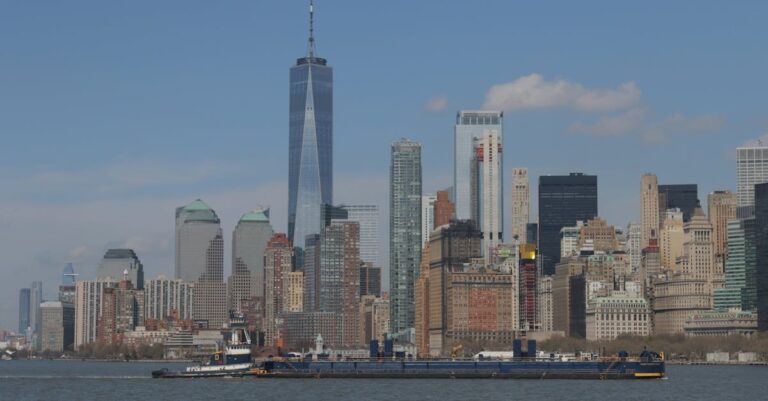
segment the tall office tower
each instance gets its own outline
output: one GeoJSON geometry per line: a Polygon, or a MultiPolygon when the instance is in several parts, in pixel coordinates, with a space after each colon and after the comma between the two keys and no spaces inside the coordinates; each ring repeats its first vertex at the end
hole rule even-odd
{"type": "Polygon", "coordinates": [[[169,279],[163,276],[158,277],[158,278],[147,280],[144,287],[145,297],[145,315],[146,319],[163,320],[173,317],[183,320],[188,320],[192,319],[192,308],[194,288],[194,284],[183,281],[179,279],[169,279]]]}
{"type": "Polygon", "coordinates": [[[536,254],[535,244],[521,244],[519,250],[519,267],[517,291],[519,299],[518,303],[519,311],[519,328],[522,330],[534,330],[538,328],[537,324],[537,277],[536,254]]]}
{"type": "Polygon", "coordinates": [[[406,138],[392,144],[391,153],[390,186],[390,313],[392,333],[398,333],[414,326],[414,284],[419,272],[419,262],[421,258],[421,206],[422,188],[421,145],[406,138]]]}
{"type": "MultiPolygon", "coordinates": [[[[454,220],[449,226],[441,228],[430,239],[429,247],[430,251],[429,256],[428,289],[426,298],[427,316],[421,316],[421,322],[428,322],[429,354],[435,356],[440,356],[455,343],[448,338],[452,328],[449,303],[449,294],[451,287],[449,281],[452,271],[461,272],[471,260],[481,257],[482,235],[471,220],[454,220]]],[[[496,302],[502,303],[488,290],[477,284],[475,296],[487,295],[485,302],[474,299],[464,298],[464,302],[468,304],[474,303],[478,306],[497,306],[496,302]]],[[[489,323],[496,327],[494,313],[488,313],[489,323]]],[[[499,289],[507,285],[489,280],[487,284],[498,285],[499,289]]],[[[467,307],[461,309],[456,316],[466,316],[467,307]]],[[[462,283],[462,287],[475,284],[473,281],[467,280],[462,283]]],[[[478,324],[472,328],[482,329],[488,326],[482,324],[478,324]]],[[[512,300],[512,295],[508,293],[509,297],[504,299],[509,304],[512,300]]],[[[508,318],[512,318],[513,312],[509,311],[508,318]]],[[[465,323],[469,323],[469,319],[465,319],[465,323]]],[[[503,310],[498,308],[497,313],[503,310]]]]}
{"type": "Polygon", "coordinates": [[[676,208],[674,209],[669,209],[664,213],[663,222],[660,234],[660,243],[661,263],[664,268],[668,270],[674,270],[676,267],[676,262],[677,258],[683,256],[684,232],[683,212],[676,208]]]}
{"type": "Polygon", "coordinates": [[[30,326],[32,330],[32,343],[33,349],[38,350],[40,345],[41,323],[42,316],[40,306],[43,301],[43,296],[42,281],[33,281],[30,290],[30,326]]]}
{"type": "Polygon", "coordinates": [[[342,207],[324,204],[320,208],[321,233],[309,235],[305,238],[303,247],[298,247],[294,245],[295,252],[296,268],[304,273],[305,286],[304,287],[304,311],[309,312],[321,311],[320,298],[321,294],[320,290],[322,286],[321,279],[323,266],[321,258],[323,238],[326,228],[331,225],[334,220],[343,221],[348,220],[349,212],[342,207]],[[300,267],[298,260],[301,259],[300,267]]]}
{"type": "Polygon", "coordinates": [[[378,233],[379,213],[378,205],[343,205],[340,207],[347,211],[347,220],[357,222],[360,227],[360,259],[364,262],[369,262],[379,266],[379,237],[378,233]]]}
{"type": "Polygon", "coordinates": [[[727,242],[727,256],[725,268],[725,287],[714,289],[714,309],[740,309],[744,311],[754,311],[757,303],[757,293],[755,277],[756,269],[755,219],[751,218],[748,219],[733,219],[728,221],[727,242]]]}
{"type": "Polygon", "coordinates": [[[678,260],[681,262],[681,272],[685,275],[692,278],[701,280],[712,281],[715,277],[715,261],[713,249],[712,232],[712,227],[701,208],[696,208],[690,220],[684,224],[684,235],[685,241],[683,245],[683,257],[678,260]]]}
{"type": "Polygon", "coordinates": [[[450,190],[444,190],[442,191],[437,191],[436,195],[436,199],[434,203],[434,222],[432,229],[435,229],[441,226],[449,224],[451,220],[455,219],[455,208],[454,204],[450,199],[450,190]]]}
{"type": "Polygon", "coordinates": [[[754,199],[755,217],[757,266],[754,278],[756,283],[757,312],[758,316],[758,331],[768,331],[768,183],[758,184],[754,186],[754,199]]]}
{"type": "Polygon", "coordinates": [[[699,205],[697,184],[674,184],[672,185],[658,185],[659,199],[658,203],[659,207],[660,218],[667,209],[679,208],[683,213],[683,218],[685,222],[689,221],[694,211],[699,205]]]}
{"type": "Polygon", "coordinates": [[[709,220],[713,228],[713,233],[714,251],[715,255],[725,255],[727,240],[727,230],[728,221],[736,218],[737,201],[737,197],[735,193],[728,191],[714,191],[708,195],[708,208],[709,220]]]}
{"type": "Polygon", "coordinates": [[[41,303],[41,314],[42,318],[41,329],[41,350],[45,350],[57,352],[61,352],[72,349],[74,341],[74,327],[75,313],[73,305],[69,303],[57,301],[50,301],[41,303]]]}
{"type": "Polygon", "coordinates": [[[430,233],[434,230],[435,224],[434,225],[435,215],[435,208],[436,196],[429,195],[427,196],[422,196],[421,205],[421,243],[422,249],[429,240],[430,233]]]}
{"type": "Polygon", "coordinates": [[[755,185],[768,182],[768,147],[761,142],[754,146],[737,147],[737,194],[739,207],[752,207],[755,201],[755,197],[754,193],[755,185]]]}
{"type": "Polygon", "coordinates": [[[642,233],[641,248],[648,247],[650,238],[659,238],[659,224],[661,220],[659,214],[659,196],[658,181],[656,175],[652,174],[644,174],[641,179],[641,217],[642,233]]]}
{"type": "Polygon", "coordinates": [[[320,312],[334,312],[341,315],[341,331],[342,343],[346,346],[355,346],[359,337],[359,303],[360,297],[359,260],[359,223],[350,221],[339,220],[333,222],[326,228],[321,236],[320,246],[321,250],[320,265],[319,308],[320,312]]]}
{"type": "Polygon", "coordinates": [[[60,284],[59,289],[59,301],[70,304],[74,304],[75,300],[75,292],[76,288],[75,286],[77,274],[75,272],[72,263],[68,263],[63,269],[61,286],[60,284]]]}
{"type": "Polygon", "coordinates": [[[104,289],[117,287],[118,281],[110,279],[99,281],[80,281],[76,283],[75,324],[75,349],[79,349],[83,345],[90,343],[95,342],[97,338],[97,329],[102,310],[102,301],[104,289]]]}
{"type": "Polygon", "coordinates": [[[284,305],[285,285],[287,274],[291,272],[293,251],[292,244],[288,239],[286,234],[279,233],[273,235],[267,244],[264,254],[265,298],[265,307],[264,311],[265,321],[265,344],[270,346],[277,345],[277,341],[279,337],[277,321],[278,314],[284,310],[284,305]]]}
{"type": "Polygon", "coordinates": [[[361,297],[367,295],[372,295],[376,297],[381,297],[381,268],[375,267],[371,264],[366,262],[362,262],[359,269],[360,283],[360,293],[361,297]]]}
{"type": "Polygon", "coordinates": [[[223,278],[223,237],[219,219],[214,210],[199,199],[189,204],[176,209],[176,233],[175,278],[190,282],[195,284],[192,315],[194,320],[207,321],[209,327],[218,328],[228,320],[226,285],[223,278]]]}
{"type": "Polygon", "coordinates": [[[321,254],[321,238],[320,234],[314,234],[309,236],[305,240],[305,245],[303,249],[304,257],[303,265],[304,281],[303,300],[304,304],[303,309],[306,312],[312,312],[319,311],[320,284],[321,254]]]}
{"type": "Polygon", "coordinates": [[[572,173],[566,176],[540,176],[539,181],[539,232],[538,245],[539,255],[542,260],[542,274],[551,275],[555,273],[555,266],[559,260],[560,254],[560,230],[564,227],[575,226],[577,221],[586,221],[598,216],[597,176],[580,173],[572,173]]]}
{"type": "Polygon", "coordinates": [[[537,312],[538,324],[541,331],[553,331],[553,319],[552,276],[540,276],[538,285],[537,308],[537,312]]]}
{"type": "Polygon", "coordinates": [[[284,275],[284,291],[283,310],[287,312],[302,312],[304,307],[304,303],[303,299],[304,295],[304,274],[300,271],[293,271],[284,275]]]}
{"type": "Polygon", "coordinates": [[[124,274],[127,270],[129,279],[135,288],[142,289],[144,285],[144,277],[143,266],[133,249],[109,249],[105,254],[97,269],[97,280],[105,280],[107,279],[120,280],[124,277],[124,274]]]}
{"type": "Polygon", "coordinates": [[[320,233],[320,205],[333,203],[333,70],[327,64],[327,60],[316,56],[313,25],[314,7],[310,5],[308,53],[306,57],[299,58],[290,71],[289,150],[289,192],[288,237],[294,246],[303,247],[305,236],[320,233]]]}
{"type": "Polygon", "coordinates": [[[242,215],[233,232],[232,251],[232,274],[229,279],[229,301],[228,306],[229,310],[242,311],[241,303],[253,297],[264,299],[265,283],[264,261],[265,249],[273,234],[273,230],[269,220],[269,209],[258,209],[242,215]]]}
{"type": "Polygon", "coordinates": [[[493,133],[500,138],[502,134],[502,127],[503,113],[496,111],[458,111],[454,135],[454,199],[456,211],[456,218],[464,220],[472,218],[472,163],[475,153],[475,148],[474,144],[475,138],[481,138],[485,132],[493,133]]]}
{"type": "Polygon", "coordinates": [[[630,261],[630,270],[634,272],[640,268],[642,247],[642,225],[632,222],[630,222],[627,227],[628,239],[626,246],[626,251],[629,255],[630,261]]]}
{"type": "Polygon", "coordinates": [[[418,357],[425,357],[429,355],[429,295],[430,297],[429,285],[430,243],[428,242],[423,249],[420,264],[420,273],[414,286],[414,297],[415,311],[414,318],[415,340],[418,357]]]}
{"type": "Polygon", "coordinates": [[[516,238],[520,244],[530,243],[527,237],[527,232],[526,227],[529,222],[530,206],[530,193],[528,173],[527,168],[513,168],[512,173],[511,206],[511,238],[516,238]]]}
{"type": "Polygon", "coordinates": [[[475,139],[474,170],[472,187],[476,189],[472,192],[472,219],[477,223],[480,230],[483,234],[483,253],[490,261],[492,250],[496,249],[497,245],[503,241],[503,159],[502,136],[500,131],[486,130],[475,139]]]}
{"type": "Polygon", "coordinates": [[[20,290],[19,297],[19,319],[18,334],[25,334],[27,330],[30,326],[30,317],[31,309],[30,305],[31,299],[30,300],[31,292],[29,288],[24,288],[20,290]]]}

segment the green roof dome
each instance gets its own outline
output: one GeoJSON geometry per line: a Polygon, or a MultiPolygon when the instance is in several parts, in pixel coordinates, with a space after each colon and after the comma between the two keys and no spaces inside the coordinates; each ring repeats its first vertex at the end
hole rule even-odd
{"type": "Polygon", "coordinates": [[[242,215],[239,221],[244,222],[269,222],[269,209],[257,209],[252,211],[251,211],[242,215]]]}
{"type": "Polygon", "coordinates": [[[196,221],[220,223],[220,221],[214,210],[210,208],[207,204],[200,199],[198,199],[183,207],[177,209],[177,219],[183,222],[196,221]]]}

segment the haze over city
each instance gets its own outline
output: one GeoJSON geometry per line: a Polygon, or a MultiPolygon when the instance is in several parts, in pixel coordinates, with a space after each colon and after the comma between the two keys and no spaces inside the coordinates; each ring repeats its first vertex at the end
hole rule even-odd
{"type": "MultiPolygon", "coordinates": [[[[317,54],[329,60],[334,69],[334,203],[379,204],[382,278],[389,278],[387,250],[390,144],[403,136],[422,142],[424,194],[452,186],[453,127],[457,110],[486,108],[504,110],[505,180],[513,167],[527,166],[531,180],[531,221],[535,221],[537,176],[581,172],[598,175],[599,215],[618,228],[640,219],[640,174],[657,173],[660,183],[697,183],[702,204],[711,190],[736,189],[735,147],[762,139],[768,144],[764,73],[768,64],[764,43],[754,39],[766,36],[764,3],[727,9],[699,2],[662,3],[637,5],[591,4],[526,5],[494,0],[471,8],[460,2],[379,2],[325,1],[317,8],[317,54]]],[[[0,284],[0,327],[16,327],[18,290],[34,280],[44,280],[45,298],[54,299],[64,264],[73,263],[81,278],[92,278],[106,248],[133,248],[142,260],[147,276],[174,275],[174,209],[202,197],[221,217],[225,245],[225,276],[229,275],[231,233],[240,215],[261,205],[271,207],[271,222],[276,231],[287,231],[288,68],[306,52],[306,2],[135,2],[120,4],[85,2],[12,2],[0,15],[0,171],[0,239],[4,277],[0,284]]]]}

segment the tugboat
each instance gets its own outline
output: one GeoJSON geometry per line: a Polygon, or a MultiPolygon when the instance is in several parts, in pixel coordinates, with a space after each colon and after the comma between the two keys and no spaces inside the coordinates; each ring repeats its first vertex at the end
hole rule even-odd
{"type": "Polygon", "coordinates": [[[170,371],[166,368],[152,371],[153,378],[189,378],[212,377],[241,377],[249,373],[253,366],[251,355],[251,340],[243,314],[233,314],[230,318],[231,339],[220,350],[212,354],[208,361],[197,366],[191,366],[182,371],[170,371]]]}

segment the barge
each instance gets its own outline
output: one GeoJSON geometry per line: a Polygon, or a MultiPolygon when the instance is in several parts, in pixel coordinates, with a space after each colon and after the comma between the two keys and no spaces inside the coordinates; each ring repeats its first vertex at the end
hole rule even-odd
{"type": "Polygon", "coordinates": [[[498,379],[638,379],[661,378],[665,377],[665,365],[662,357],[656,353],[646,351],[636,358],[624,357],[601,358],[595,361],[571,361],[524,359],[496,361],[456,360],[398,360],[336,361],[275,360],[264,362],[254,376],[274,378],[394,378],[403,379],[407,378],[498,379]]]}

